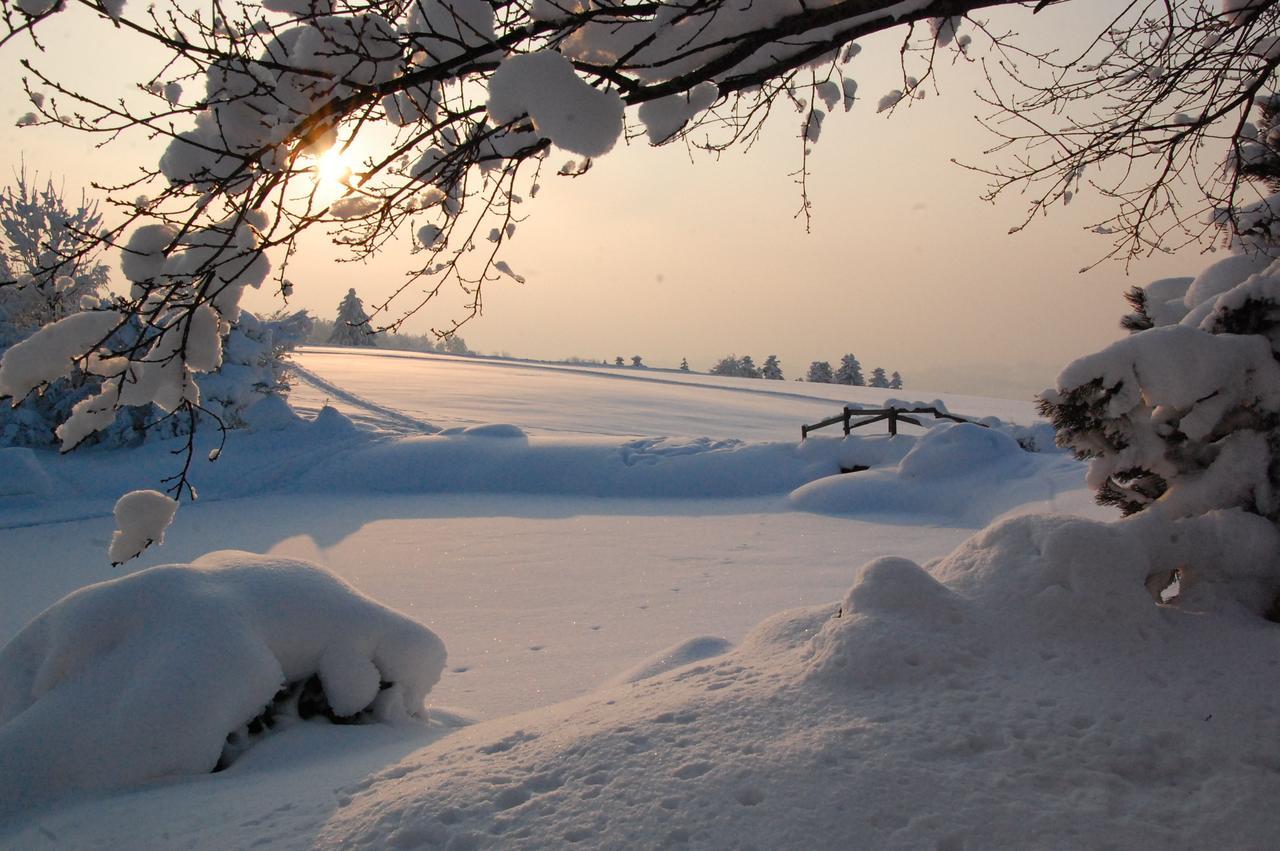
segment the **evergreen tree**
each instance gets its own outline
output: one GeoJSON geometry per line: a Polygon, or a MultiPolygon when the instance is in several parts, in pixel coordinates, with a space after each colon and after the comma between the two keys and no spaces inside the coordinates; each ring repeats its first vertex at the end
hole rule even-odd
{"type": "Polygon", "coordinates": [[[852,354],[847,354],[842,358],[840,366],[835,373],[833,383],[856,386],[865,386],[865,381],[858,359],[852,354]]]}
{"type": "Polygon", "coordinates": [[[631,358],[632,363],[632,367],[637,368],[643,367],[642,357],[638,355],[633,355],[631,358]]]}
{"type": "Polygon", "coordinates": [[[823,361],[816,361],[811,363],[807,375],[807,381],[817,383],[833,383],[833,375],[832,368],[829,362],[823,361]]]}
{"type": "Polygon", "coordinates": [[[771,354],[767,357],[765,362],[761,369],[761,377],[768,380],[783,380],[783,374],[780,363],[776,355],[771,354]]]}
{"type": "Polygon", "coordinates": [[[688,364],[687,359],[683,358],[682,359],[679,369],[682,371],[689,372],[690,368],[688,364]]]}
{"type": "Polygon", "coordinates": [[[869,387],[878,388],[889,388],[890,384],[884,369],[879,366],[873,369],[869,387]]]}
{"type": "Polygon", "coordinates": [[[745,355],[738,361],[738,376],[750,378],[760,378],[760,373],[753,360],[750,355],[745,355]]]}
{"type": "Polygon", "coordinates": [[[728,376],[739,376],[741,373],[741,364],[736,355],[732,354],[719,360],[709,371],[711,375],[728,376]]]}
{"type": "Polygon", "coordinates": [[[454,334],[448,334],[441,342],[442,349],[449,353],[457,355],[468,355],[473,353],[460,335],[454,334]]]}
{"type": "MultiPolygon", "coordinates": [[[[1280,277],[1272,263],[1280,254],[1276,233],[1277,211],[1268,200],[1221,213],[1220,219],[1233,253],[1206,268],[1197,278],[1166,278],[1125,294],[1132,311],[1120,321],[1130,336],[1070,364],[1059,377],[1059,386],[1041,395],[1039,409],[1055,426],[1057,443],[1090,462],[1089,480],[1095,483],[1097,501],[1129,515],[1162,503],[1164,517],[1190,517],[1224,509],[1242,509],[1280,524],[1280,502],[1273,497],[1280,485],[1280,403],[1276,402],[1274,372],[1280,351],[1280,277]]],[[[1228,166],[1273,190],[1280,187],[1279,98],[1260,98],[1257,132],[1238,148],[1228,166]]],[[[1280,616],[1279,599],[1271,611],[1280,616]]]]}
{"type": "Polygon", "coordinates": [[[365,313],[362,301],[358,297],[355,290],[351,288],[338,307],[338,314],[333,331],[328,341],[330,345],[345,346],[372,347],[377,345],[369,326],[370,317],[365,313]]]}
{"type": "Polygon", "coordinates": [[[619,355],[615,357],[614,365],[620,367],[626,365],[623,357],[619,355]]]}
{"type": "Polygon", "coordinates": [[[890,389],[898,390],[903,388],[903,381],[899,372],[894,371],[891,375],[888,385],[890,389]]]}

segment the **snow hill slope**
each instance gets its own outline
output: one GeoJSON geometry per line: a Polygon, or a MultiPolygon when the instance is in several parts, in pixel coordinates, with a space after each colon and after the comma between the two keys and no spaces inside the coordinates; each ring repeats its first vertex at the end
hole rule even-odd
{"type": "MultiPolygon", "coordinates": [[[[659,369],[572,366],[406,352],[305,347],[294,358],[304,370],[290,400],[300,410],[317,410],[326,402],[358,420],[367,413],[380,418],[381,410],[368,411],[369,399],[442,428],[510,422],[532,435],[564,434],[727,438],[755,441],[797,441],[801,424],[813,423],[839,413],[844,403],[874,408],[893,398],[932,404],[938,393],[734,378],[659,369]],[[324,383],[317,388],[307,378],[318,377],[324,383]]],[[[1031,399],[1024,402],[942,394],[940,399],[956,414],[977,417],[993,416],[1023,425],[1038,420],[1031,399]]]]}
{"type": "MultiPolygon", "coordinates": [[[[250,748],[227,771],[63,796],[0,821],[1,847],[387,848],[722,847],[1271,847],[1279,824],[1280,749],[1270,684],[1280,660],[1275,627],[1256,616],[1280,543],[1271,527],[1230,513],[1193,524],[1100,522],[1086,495],[1082,466],[1061,455],[1023,453],[1005,432],[947,425],[901,435],[816,436],[798,447],[798,428],[862,397],[813,402],[803,395],[831,389],[695,376],[623,377],[456,358],[303,352],[299,362],[329,389],[296,388],[303,417],[267,416],[198,474],[207,498],[182,508],[163,548],[137,565],[187,561],[227,547],[311,560],[440,636],[449,662],[430,696],[430,723],[352,727],[300,722],[250,748]],[[1156,606],[1145,583],[1178,565],[1186,578],[1178,606],[1156,606]],[[1252,543],[1251,558],[1227,564],[1222,541],[1252,543]],[[355,417],[320,408],[326,396],[355,417]]],[[[118,488],[154,484],[171,448],[160,443],[129,452],[22,456],[46,478],[1,496],[0,642],[68,591],[118,575],[102,562],[118,488]]],[[[945,400],[955,412],[1028,422],[1003,402],[945,400]]]]}

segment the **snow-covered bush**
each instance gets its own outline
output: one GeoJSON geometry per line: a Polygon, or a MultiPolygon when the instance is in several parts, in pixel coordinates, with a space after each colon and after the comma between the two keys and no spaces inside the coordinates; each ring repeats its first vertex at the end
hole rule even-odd
{"type": "Polygon", "coordinates": [[[223,341],[222,364],[216,371],[199,375],[196,380],[201,392],[202,405],[216,415],[226,427],[237,428],[246,426],[243,412],[266,395],[285,396],[289,387],[286,357],[291,350],[306,340],[311,328],[311,317],[304,311],[264,320],[247,311],[242,311],[238,321],[230,329],[223,341]]]}
{"type": "MultiPolygon", "coordinates": [[[[82,197],[78,205],[70,208],[51,180],[40,190],[35,179],[20,170],[14,183],[0,193],[0,357],[44,326],[80,313],[107,307],[105,288],[110,274],[93,239],[102,220],[94,204],[82,197]]],[[[0,446],[49,447],[57,444],[56,427],[70,416],[74,406],[98,391],[99,380],[76,367],[66,375],[52,377],[39,392],[0,405],[0,446]]],[[[110,444],[131,444],[141,440],[141,412],[122,411],[103,426],[96,438],[110,444]]],[[[118,344],[127,336],[126,332],[114,335],[118,344]]]]}
{"type": "MultiPolygon", "coordinates": [[[[1039,405],[1058,431],[1057,442],[1091,462],[1088,479],[1101,503],[1118,506],[1126,516],[1155,505],[1174,516],[1196,516],[1220,509],[1239,508],[1275,521],[1280,519],[1280,294],[1280,233],[1276,228],[1280,196],[1271,195],[1254,204],[1222,210],[1217,216],[1229,233],[1232,252],[1193,278],[1167,278],[1131,290],[1126,297],[1134,310],[1120,321],[1131,336],[1069,365],[1058,378],[1056,389],[1044,392],[1039,405]]],[[[1274,191],[1280,179],[1275,98],[1262,99],[1260,125],[1227,165],[1274,191]]]]}
{"type": "Polygon", "coordinates": [[[1088,479],[1102,504],[1117,505],[1127,516],[1155,504],[1184,517],[1237,506],[1271,519],[1280,519],[1276,490],[1280,477],[1280,263],[1250,245],[1208,267],[1196,278],[1163,279],[1128,295],[1136,311],[1123,319],[1132,334],[1099,352],[1074,361],[1059,376],[1056,389],[1044,392],[1039,405],[1057,429],[1059,443],[1091,462],[1088,479]]]}
{"type": "Polygon", "coordinates": [[[166,565],[77,590],[41,614],[0,651],[0,809],[64,795],[72,791],[126,786],[169,775],[212,771],[239,750],[228,737],[266,712],[281,710],[276,696],[323,701],[322,714],[348,720],[365,712],[370,720],[393,720],[422,714],[424,697],[439,679],[447,655],[441,640],[427,628],[360,594],[334,575],[306,562],[234,552],[210,554],[189,565],[166,565]]]}
{"type": "MultiPolygon", "coordinates": [[[[134,446],[149,432],[169,436],[189,425],[164,417],[175,405],[153,404],[152,394],[171,370],[172,356],[163,347],[173,344],[205,349],[194,353],[206,368],[198,377],[186,376],[177,386],[177,395],[191,397],[228,427],[244,426],[243,411],[265,395],[287,391],[283,355],[306,337],[311,323],[304,311],[264,322],[246,311],[225,322],[208,310],[183,342],[162,343],[170,331],[136,315],[125,318],[107,296],[108,267],[100,262],[94,235],[102,226],[95,206],[83,201],[71,210],[51,183],[35,191],[21,172],[15,185],[0,192],[0,280],[10,282],[0,286],[0,396],[11,395],[13,404],[0,407],[0,445],[72,448],[85,442],[134,446]],[[150,350],[155,356],[150,362],[127,368],[119,358],[95,357],[66,368],[86,348],[104,342],[108,351],[150,350]],[[62,347],[56,340],[70,333],[77,345],[62,347]]],[[[141,283],[163,274],[179,275],[184,264],[199,267],[203,244],[217,238],[217,234],[194,234],[168,259],[158,253],[173,234],[141,231],[127,245],[121,264],[138,297],[145,297],[141,283]]]]}

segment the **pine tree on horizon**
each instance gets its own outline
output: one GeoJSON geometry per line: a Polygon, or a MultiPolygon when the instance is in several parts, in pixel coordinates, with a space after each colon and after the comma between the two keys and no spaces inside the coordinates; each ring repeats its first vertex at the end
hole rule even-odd
{"type": "Polygon", "coordinates": [[[376,347],[377,343],[369,326],[370,318],[364,309],[362,301],[358,297],[354,288],[350,288],[338,307],[338,312],[333,331],[328,341],[330,345],[361,347],[376,347]]]}
{"type": "Polygon", "coordinates": [[[888,385],[890,389],[898,390],[903,388],[903,381],[899,372],[894,371],[891,375],[888,385]]]}
{"type": "Polygon", "coordinates": [[[810,364],[807,374],[806,380],[810,382],[819,383],[832,383],[834,377],[830,363],[825,361],[815,361],[810,364]]]}
{"type": "Polygon", "coordinates": [[[855,386],[865,386],[865,381],[858,359],[851,353],[843,356],[840,366],[835,373],[833,383],[855,386]]]}
{"type": "Polygon", "coordinates": [[[761,378],[768,380],[783,380],[783,374],[780,363],[776,355],[768,355],[764,364],[761,369],[761,378]]]}
{"type": "Polygon", "coordinates": [[[679,367],[680,371],[689,372],[690,368],[686,358],[682,358],[681,363],[679,367]]]}
{"type": "Polygon", "coordinates": [[[720,376],[726,376],[733,377],[740,376],[741,363],[739,358],[734,353],[722,358],[709,370],[709,374],[720,376]]]}
{"type": "Polygon", "coordinates": [[[744,355],[738,362],[739,375],[742,377],[753,378],[760,378],[760,372],[750,355],[744,355]]]}
{"type": "Polygon", "coordinates": [[[881,388],[886,389],[890,387],[889,380],[884,369],[879,366],[873,369],[869,385],[874,388],[881,388]]]}

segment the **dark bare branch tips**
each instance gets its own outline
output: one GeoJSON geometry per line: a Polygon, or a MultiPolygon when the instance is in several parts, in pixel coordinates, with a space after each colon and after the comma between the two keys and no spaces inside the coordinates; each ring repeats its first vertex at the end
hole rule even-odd
{"type": "Polygon", "coordinates": [[[1083,53],[1064,58],[1052,52],[1025,53],[1007,36],[986,32],[991,48],[984,62],[989,83],[985,97],[993,112],[982,120],[1000,141],[991,151],[1003,156],[968,166],[993,178],[989,199],[1013,189],[1031,198],[1022,227],[1055,204],[1067,204],[1085,186],[1112,200],[1113,214],[1092,226],[1097,233],[1113,237],[1111,255],[1129,259],[1215,236],[1223,222],[1262,197],[1249,191],[1241,169],[1257,133],[1248,116],[1273,89],[1279,53],[1280,14],[1272,0],[1243,0],[1218,4],[1142,0],[1123,4],[1110,24],[1083,53]]]}

